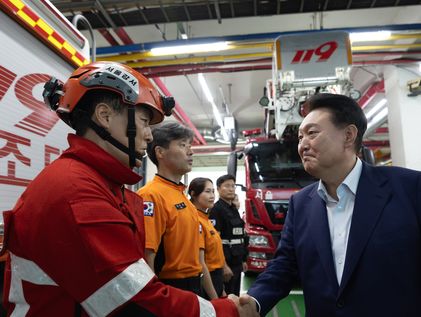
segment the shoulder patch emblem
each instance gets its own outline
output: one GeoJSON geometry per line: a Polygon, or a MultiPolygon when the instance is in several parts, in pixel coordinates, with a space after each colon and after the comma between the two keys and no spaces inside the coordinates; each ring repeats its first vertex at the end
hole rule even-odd
{"type": "Polygon", "coordinates": [[[185,203],[183,202],[175,204],[176,209],[179,210],[183,209],[187,207],[185,203]]]}
{"type": "Polygon", "coordinates": [[[154,214],[154,203],[150,201],[144,201],[143,206],[144,212],[144,216],[147,216],[152,217],[154,214]]]}

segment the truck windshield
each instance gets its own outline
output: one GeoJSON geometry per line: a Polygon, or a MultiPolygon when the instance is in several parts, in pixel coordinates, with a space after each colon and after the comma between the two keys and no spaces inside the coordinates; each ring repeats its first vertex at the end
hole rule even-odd
{"type": "Polygon", "coordinates": [[[259,143],[247,144],[247,157],[249,165],[251,183],[254,188],[301,188],[315,181],[315,179],[306,172],[303,167],[297,151],[297,141],[285,141],[281,142],[259,143]]]}

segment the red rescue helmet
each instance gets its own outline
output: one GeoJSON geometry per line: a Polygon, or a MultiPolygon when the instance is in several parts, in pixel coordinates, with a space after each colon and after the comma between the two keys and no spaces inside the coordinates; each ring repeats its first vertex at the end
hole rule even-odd
{"type": "Polygon", "coordinates": [[[106,90],[118,93],[121,97],[123,102],[128,105],[141,106],[145,106],[151,110],[152,116],[150,123],[155,124],[163,121],[164,115],[170,115],[175,103],[173,98],[162,96],[154,86],[150,83],[148,79],[133,69],[125,65],[119,63],[103,61],[105,62],[95,62],[81,67],[74,71],[64,85],[54,78],[45,85],[43,94],[45,102],[67,123],[70,124],[68,116],[75,108],[80,100],[88,91],[95,90],[106,90]]]}

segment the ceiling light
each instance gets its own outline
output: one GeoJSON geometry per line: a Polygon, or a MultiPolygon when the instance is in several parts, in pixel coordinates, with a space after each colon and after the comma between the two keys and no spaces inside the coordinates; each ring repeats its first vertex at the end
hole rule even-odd
{"type": "Polygon", "coordinates": [[[203,91],[207,99],[210,103],[214,103],[213,97],[210,91],[206,81],[202,73],[199,73],[198,76],[199,82],[201,85],[203,91]]]}
{"type": "Polygon", "coordinates": [[[368,120],[374,115],[382,108],[384,107],[387,101],[387,99],[385,98],[383,98],[370,110],[368,112],[366,115],[367,120],[368,120]]]}
{"type": "Polygon", "coordinates": [[[213,43],[198,44],[190,45],[183,45],[164,47],[151,48],[151,54],[154,56],[161,56],[170,55],[185,54],[205,52],[209,52],[220,51],[229,49],[228,42],[217,42],[213,43]]]}
{"type": "Polygon", "coordinates": [[[207,99],[211,104],[213,113],[219,127],[220,125],[221,129],[221,132],[224,139],[228,141],[229,140],[228,135],[225,129],[221,115],[218,110],[212,96],[206,81],[202,73],[199,73],[198,76],[199,82],[205,95],[207,99]]]}
{"type": "Polygon", "coordinates": [[[349,35],[351,42],[373,41],[383,41],[389,39],[391,35],[391,31],[377,31],[373,32],[354,32],[349,34],[349,35]]]}

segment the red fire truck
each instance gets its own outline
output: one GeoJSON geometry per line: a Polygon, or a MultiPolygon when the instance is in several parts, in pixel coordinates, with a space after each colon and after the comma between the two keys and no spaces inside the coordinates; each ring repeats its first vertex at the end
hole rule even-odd
{"type": "Polygon", "coordinates": [[[268,260],[272,258],[277,246],[283,227],[288,207],[289,197],[298,190],[314,181],[304,170],[297,152],[297,139],[291,135],[280,140],[273,138],[254,136],[260,131],[248,131],[247,136],[247,141],[244,151],[244,159],[246,178],[246,191],[245,212],[246,232],[249,237],[249,255],[247,263],[250,271],[260,272],[265,269],[268,260]]]}
{"type": "MultiPolygon", "coordinates": [[[[42,91],[44,83],[52,76],[64,81],[75,68],[89,62],[89,44],[87,40],[48,0],[0,0],[0,41],[2,45],[0,52],[0,211],[10,209],[15,205],[16,201],[28,184],[40,171],[60,154],[67,146],[66,135],[71,131],[54,113],[49,111],[43,102],[42,91]]],[[[0,248],[2,247],[3,233],[3,216],[0,212],[0,248]]],[[[0,260],[0,272],[2,266],[3,256],[0,260]]]]}

